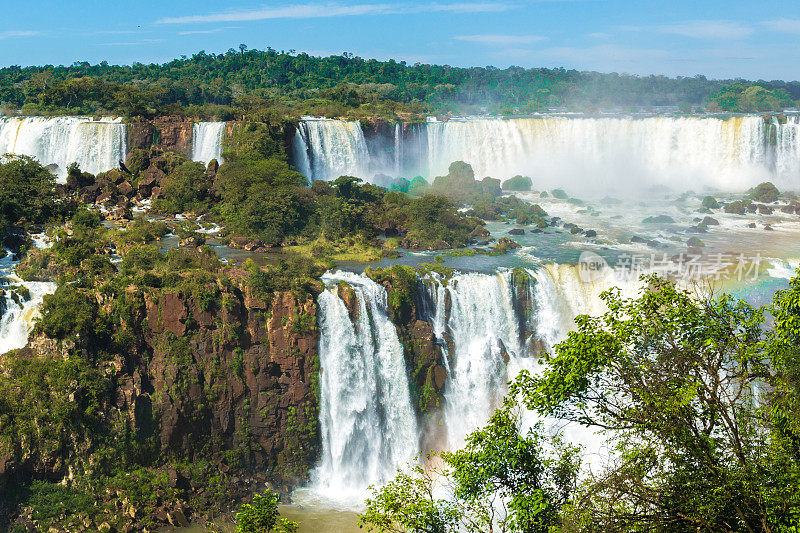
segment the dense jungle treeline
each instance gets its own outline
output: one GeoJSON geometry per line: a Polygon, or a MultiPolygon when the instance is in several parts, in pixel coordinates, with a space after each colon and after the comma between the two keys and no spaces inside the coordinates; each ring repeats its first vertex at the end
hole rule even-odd
{"type": "Polygon", "coordinates": [[[327,57],[317,57],[302,53],[240,48],[219,54],[202,52],[161,64],[112,65],[77,62],[69,66],[10,66],[0,70],[0,101],[6,113],[39,114],[89,114],[108,113],[126,116],[147,116],[177,114],[229,120],[246,114],[251,118],[307,114],[360,117],[374,115],[390,118],[407,113],[438,112],[520,114],[556,108],[588,111],[677,105],[682,111],[702,109],[730,112],[776,111],[792,105],[800,96],[800,82],[727,80],[710,80],[703,76],[688,77],[642,76],[614,73],[583,72],[571,69],[471,67],[467,68],[359,58],[348,53],[327,57]]]}

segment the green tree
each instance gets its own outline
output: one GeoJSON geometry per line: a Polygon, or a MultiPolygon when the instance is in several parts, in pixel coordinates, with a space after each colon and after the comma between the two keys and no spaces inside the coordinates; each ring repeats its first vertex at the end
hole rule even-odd
{"type": "Polygon", "coordinates": [[[602,295],[609,311],[600,317],[579,316],[576,328],[548,360],[546,372],[534,379],[524,374],[512,390],[525,394],[527,405],[543,414],[602,429],[615,448],[615,462],[571,501],[574,523],[566,530],[636,531],[649,528],[666,531],[696,529],[708,531],[794,531],[800,511],[796,424],[779,424],[796,404],[796,384],[790,376],[797,370],[797,359],[786,343],[800,317],[792,300],[798,298],[798,280],[793,281],[793,291],[776,298],[780,318],[774,335],[784,343],[778,358],[772,354],[777,342],[764,332],[763,311],[725,295],[718,298],[702,298],[675,287],[671,282],[655,277],[644,278],[647,286],[638,299],[623,299],[616,288],[602,295]],[[787,368],[783,378],[775,374],[775,368],[787,368]],[[763,394],[765,385],[780,395],[763,394]]]}
{"type": "Polygon", "coordinates": [[[578,449],[564,444],[557,438],[548,438],[540,425],[524,431],[522,421],[522,412],[515,398],[511,397],[493,415],[487,425],[469,435],[462,450],[428,458],[441,460],[442,466],[427,469],[417,466],[408,474],[402,473],[386,486],[373,490],[373,497],[367,500],[365,512],[360,515],[360,524],[369,530],[384,533],[410,531],[441,533],[462,531],[475,532],[497,531],[506,532],[545,533],[559,525],[560,509],[568,500],[575,486],[579,466],[578,449]],[[438,497],[437,484],[451,497],[438,497]]]}
{"type": "Polygon", "coordinates": [[[59,212],[54,188],[55,177],[31,157],[25,156],[0,155],[0,237],[4,236],[10,226],[22,223],[42,224],[59,212]]]}
{"type": "Polygon", "coordinates": [[[237,533],[295,533],[299,524],[279,517],[278,504],[278,498],[272,491],[268,490],[264,493],[255,495],[251,503],[242,505],[239,511],[236,515],[237,533]]]}
{"type": "Polygon", "coordinates": [[[153,208],[166,213],[178,213],[189,211],[201,214],[208,210],[210,201],[209,193],[210,183],[206,175],[203,163],[187,161],[178,166],[168,175],[162,191],[162,197],[153,202],[153,208]]]}

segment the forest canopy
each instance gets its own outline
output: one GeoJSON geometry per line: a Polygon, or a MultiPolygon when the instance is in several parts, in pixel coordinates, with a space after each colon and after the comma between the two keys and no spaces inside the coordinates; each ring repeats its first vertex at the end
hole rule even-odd
{"type": "Polygon", "coordinates": [[[640,76],[621,73],[599,73],[560,68],[484,67],[458,67],[366,59],[347,53],[325,57],[267,49],[263,51],[240,46],[219,54],[200,52],[161,64],[110,65],[76,62],[69,66],[11,66],[0,69],[0,101],[6,113],[43,114],[110,113],[127,116],[179,114],[229,120],[239,116],[312,114],[360,117],[371,115],[393,117],[405,113],[440,112],[486,112],[502,114],[528,113],[557,107],[588,111],[600,109],[676,106],[686,110],[708,105],[710,110],[731,111],[769,111],[792,104],[800,95],[800,82],[727,80],[712,80],[700,75],[692,77],[640,76]],[[736,94],[749,91],[741,105],[736,103],[736,94]]]}

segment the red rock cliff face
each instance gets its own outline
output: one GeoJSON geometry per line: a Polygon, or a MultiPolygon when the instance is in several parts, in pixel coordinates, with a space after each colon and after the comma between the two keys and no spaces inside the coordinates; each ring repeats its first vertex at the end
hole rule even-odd
{"type": "Polygon", "coordinates": [[[268,473],[273,477],[290,483],[302,481],[316,458],[318,447],[318,370],[316,306],[312,298],[300,301],[289,293],[275,293],[270,303],[247,296],[237,289],[222,292],[218,304],[201,304],[189,295],[170,290],[156,291],[145,297],[144,319],[147,324],[146,344],[151,355],[129,376],[122,376],[118,407],[130,412],[134,424],[143,437],[156,436],[165,455],[190,458],[211,453],[252,470],[268,473]]]}
{"type": "Polygon", "coordinates": [[[159,117],[151,121],[138,121],[127,124],[126,129],[126,143],[128,152],[134,149],[148,149],[153,146],[166,150],[182,154],[188,157],[191,156],[192,144],[193,121],[178,117],[159,117]]]}

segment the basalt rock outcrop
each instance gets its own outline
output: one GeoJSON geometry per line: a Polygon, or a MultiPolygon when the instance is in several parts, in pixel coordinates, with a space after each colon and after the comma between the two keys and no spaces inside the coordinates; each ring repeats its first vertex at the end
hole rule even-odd
{"type": "MultiPolygon", "coordinates": [[[[126,314],[122,327],[128,348],[121,353],[102,355],[109,360],[98,363],[105,385],[95,399],[100,418],[94,422],[117,437],[126,434],[132,445],[141,449],[139,460],[156,466],[164,460],[189,461],[206,460],[218,465],[222,472],[265,475],[277,483],[290,485],[304,481],[318,454],[318,369],[316,306],[312,294],[301,297],[279,291],[265,297],[250,293],[243,272],[233,272],[205,286],[164,289],[128,288],[126,314]]],[[[46,440],[15,439],[0,448],[0,492],[20,479],[48,479],[54,481],[95,470],[105,459],[107,442],[98,441],[101,432],[76,425],[48,445],[46,440]]],[[[49,361],[85,360],[94,357],[92,347],[38,335],[23,349],[0,358],[0,371],[10,376],[11,366],[22,360],[49,361]]],[[[80,402],[90,392],[86,383],[76,380],[51,393],[80,402]]],[[[98,292],[101,309],[108,304],[98,292]]]]}
{"type": "Polygon", "coordinates": [[[168,117],[159,117],[151,121],[139,121],[128,123],[126,127],[126,144],[129,152],[134,149],[148,149],[154,146],[164,150],[182,154],[188,157],[191,155],[192,145],[193,121],[178,117],[168,117]]]}

